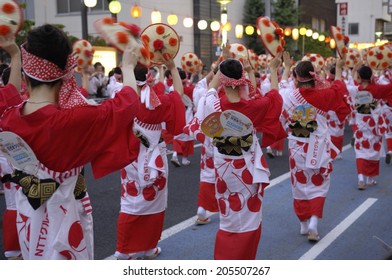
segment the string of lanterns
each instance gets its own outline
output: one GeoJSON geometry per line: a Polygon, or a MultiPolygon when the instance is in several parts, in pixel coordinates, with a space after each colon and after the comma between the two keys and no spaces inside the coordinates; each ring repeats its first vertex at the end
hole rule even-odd
{"type": "MultiPolygon", "coordinates": [[[[300,36],[310,37],[315,40],[319,40],[321,42],[329,43],[331,48],[335,48],[336,44],[334,40],[328,36],[315,32],[311,29],[308,29],[304,27],[293,27],[295,28],[287,27],[283,29],[283,34],[287,37],[291,36],[293,40],[298,40],[300,36]]],[[[249,36],[253,35],[255,31],[260,34],[258,29],[253,25],[249,24],[245,26],[241,24],[235,24],[235,37],[239,39],[242,38],[244,33],[249,36]]],[[[212,31],[219,31],[221,28],[229,32],[232,28],[231,22],[226,20],[224,24],[217,20],[212,20],[209,26],[212,31]]],[[[109,3],[109,11],[114,14],[118,14],[121,10],[121,5],[120,1],[114,0],[109,3]]],[[[142,16],[142,7],[136,4],[130,8],[130,15],[136,19],[142,16]]],[[[161,12],[155,9],[151,13],[151,23],[158,23],[162,22],[162,17],[161,12]]],[[[175,26],[179,20],[177,14],[170,13],[167,17],[167,23],[172,26],[175,26]]],[[[186,16],[183,20],[183,24],[185,28],[190,28],[194,25],[194,21],[192,17],[186,16]]],[[[208,21],[202,19],[197,22],[198,30],[206,30],[208,27],[208,21]]],[[[88,7],[93,7],[97,4],[97,0],[84,0],[84,4],[88,7]]]]}

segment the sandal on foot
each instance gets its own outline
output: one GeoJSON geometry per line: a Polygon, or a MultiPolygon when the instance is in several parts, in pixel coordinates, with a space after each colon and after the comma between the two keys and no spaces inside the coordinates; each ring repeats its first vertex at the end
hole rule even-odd
{"type": "Polygon", "coordinates": [[[161,252],[162,251],[160,247],[156,247],[154,252],[153,254],[148,256],[149,255],[144,255],[144,259],[147,260],[151,260],[156,258],[161,252]]]}
{"type": "Polygon", "coordinates": [[[172,157],[171,162],[175,167],[180,167],[181,166],[179,160],[177,158],[173,158],[172,157]]]}
{"type": "Polygon", "coordinates": [[[358,184],[358,189],[361,190],[365,190],[366,189],[366,185],[364,181],[359,181],[358,184]]]}
{"type": "Polygon", "coordinates": [[[312,242],[316,242],[320,240],[320,238],[318,234],[318,233],[311,231],[309,231],[308,236],[308,240],[312,242]]]}
{"type": "Polygon", "coordinates": [[[204,219],[198,218],[196,218],[198,219],[194,222],[199,225],[204,225],[210,222],[210,220],[208,217],[204,219]]]}

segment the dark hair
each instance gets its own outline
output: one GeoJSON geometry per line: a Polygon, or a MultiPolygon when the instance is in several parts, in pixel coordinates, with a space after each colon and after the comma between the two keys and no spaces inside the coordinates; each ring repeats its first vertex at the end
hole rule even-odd
{"type": "Polygon", "coordinates": [[[145,81],[148,73],[148,68],[140,64],[137,64],[134,69],[135,78],[137,81],[141,81],[141,82],[145,81]]]}
{"type": "Polygon", "coordinates": [[[187,74],[184,70],[180,69],[178,70],[179,74],[180,77],[182,81],[183,80],[187,78],[187,74]]]}
{"type": "Polygon", "coordinates": [[[372,69],[370,67],[366,66],[362,66],[358,71],[359,76],[362,80],[369,81],[371,80],[372,74],[372,69]]]}
{"type": "MultiPolygon", "coordinates": [[[[45,24],[35,28],[28,33],[25,48],[28,52],[34,55],[47,60],[53,63],[63,70],[65,69],[68,57],[72,53],[72,48],[69,40],[65,33],[61,30],[49,24],[45,24]]],[[[32,87],[35,87],[42,84],[46,84],[52,86],[62,81],[58,80],[53,82],[44,82],[38,81],[32,78],[28,77],[29,80],[32,87]]]]}
{"type": "Polygon", "coordinates": [[[10,73],[11,68],[9,67],[7,67],[2,73],[1,77],[3,84],[3,85],[7,85],[9,81],[10,73]]]}
{"type": "Polygon", "coordinates": [[[301,82],[297,80],[297,86],[300,87],[307,85],[309,86],[309,85],[313,87],[315,86],[315,82],[310,72],[314,72],[314,68],[311,62],[309,61],[300,61],[296,66],[294,71],[293,74],[296,79],[298,76],[305,79],[312,79],[306,82],[301,82]]]}
{"type": "Polygon", "coordinates": [[[168,68],[164,73],[164,76],[167,78],[169,78],[171,74],[171,72],[168,68]]]}
{"type": "Polygon", "coordinates": [[[221,72],[221,73],[230,78],[237,79],[237,80],[241,78],[242,76],[242,72],[243,68],[241,64],[238,60],[234,59],[227,59],[220,63],[219,69],[221,72]]]}
{"type": "Polygon", "coordinates": [[[330,73],[333,75],[337,74],[336,73],[336,67],[334,66],[332,66],[331,70],[330,68],[330,73]]]}
{"type": "Polygon", "coordinates": [[[2,75],[4,70],[5,70],[10,66],[7,64],[0,64],[0,75],[2,75]]]}

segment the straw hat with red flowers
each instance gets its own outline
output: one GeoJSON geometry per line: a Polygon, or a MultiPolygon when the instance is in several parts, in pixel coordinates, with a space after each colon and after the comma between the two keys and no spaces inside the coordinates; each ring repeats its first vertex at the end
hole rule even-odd
{"type": "Polygon", "coordinates": [[[181,58],[181,66],[183,70],[189,73],[194,73],[199,72],[202,70],[203,64],[196,54],[191,52],[189,53],[185,53],[181,58]]]}
{"type": "Polygon", "coordinates": [[[150,52],[149,55],[152,63],[157,64],[164,64],[165,60],[170,58],[174,59],[178,52],[180,45],[180,41],[178,35],[174,29],[168,25],[161,23],[156,23],[148,26],[142,31],[141,36],[142,40],[148,43],[150,52]]]}
{"type": "Polygon", "coordinates": [[[12,34],[16,35],[18,33],[22,26],[23,22],[23,15],[21,9],[19,5],[16,1],[12,1],[8,0],[9,1],[0,1],[0,18],[2,19],[0,25],[0,36],[4,36],[8,34],[12,34]]]}
{"type": "Polygon", "coordinates": [[[283,31],[276,22],[271,21],[268,17],[259,17],[256,23],[260,33],[259,37],[266,50],[274,57],[279,53],[284,50],[285,43],[283,31]]]}
{"type": "Polygon", "coordinates": [[[355,48],[349,48],[346,56],[346,60],[345,63],[348,68],[353,68],[357,63],[361,61],[361,56],[359,51],[355,48]]]}
{"type": "Polygon", "coordinates": [[[115,22],[113,18],[105,18],[95,21],[94,26],[100,34],[102,38],[121,52],[123,52],[127,45],[131,42],[138,45],[138,54],[139,58],[138,62],[148,67],[150,66],[149,48],[148,44],[139,38],[140,32],[140,27],[134,24],[123,22],[115,22]]]}
{"type": "Polygon", "coordinates": [[[77,58],[77,64],[76,71],[80,72],[83,69],[87,66],[92,64],[93,56],[93,55],[95,51],[90,43],[86,40],[77,40],[73,45],[73,53],[77,58]]]}
{"type": "Polygon", "coordinates": [[[258,69],[259,65],[259,63],[258,56],[254,50],[250,49],[248,49],[248,54],[249,60],[253,69],[258,69]]]}
{"type": "Polygon", "coordinates": [[[392,51],[389,47],[382,45],[384,46],[376,46],[369,49],[367,53],[367,61],[369,66],[373,69],[377,70],[381,70],[389,68],[392,64],[392,51]]]}
{"type": "Polygon", "coordinates": [[[319,54],[311,53],[307,53],[302,59],[302,61],[310,61],[313,65],[316,71],[320,71],[321,69],[325,64],[325,59],[319,54]]]}
{"type": "MultiPolygon", "coordinates": [[[[231,58],[239,60],[242,64],[246,59],[247,61],[249,59],[248,55],[248,51],[246,47],[242,44],[238,43],[234,43],[230,44],[227,44],[227,48],[228,48],[231,54],[231,58]]],[[[218,61],[222,61],[223,60],[222,56],[220,56],[218,61]]]]}
{"type": "Polygon", "coordinates": [[[343,55],[348,53],[348,49],[346,46],[349,42],[349,37],[344,35],[342,32],[341,27],[331,25],[330,28],[331,37],[335,40],[336,44],[336,48],[338,53],[341,58],[343,57],[343,55]]]}

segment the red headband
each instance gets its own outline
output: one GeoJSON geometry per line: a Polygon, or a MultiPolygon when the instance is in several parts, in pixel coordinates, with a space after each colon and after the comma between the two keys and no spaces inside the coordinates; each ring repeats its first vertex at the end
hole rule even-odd
{"type": "Polygon", "coordinates": [[[76,64],[76,58],[70,54],[67,60],[66,69],[63,70],[53,63],[47,60],[34,55],[28,52],[25,48],[25,44],[21,45],[22,55],[22,67],[25,74],[29,77],[42,82],[53,82],[61,79],[63,83],[59,93],[59,107],[62,109],[67,109],[75,107],[81,107],[91,105],[83,96],[79,90],[79,88],[73,75],[76,64]]]}
{"type": "MultiPolygon", "coordinates": [[[[220,85],[227,87],[231,87],[234,88],[238,86],[239,88],[240,97],[246,100],[248,100],[252,98],[255,94],[255,90],[251,83],[247,78],[246,80],[244,69],[241,63],[242,62],[238,62],[241,64],[242,68],[242,72],[241,77],[240,79],[236,79],[228,77],[225,75],[220,71],[220,77],[219,75],[220,85]]],[[[220,70],[220,66],[219,64],[219,68],[220,70]]]]}

